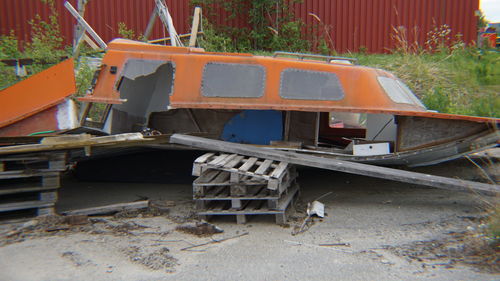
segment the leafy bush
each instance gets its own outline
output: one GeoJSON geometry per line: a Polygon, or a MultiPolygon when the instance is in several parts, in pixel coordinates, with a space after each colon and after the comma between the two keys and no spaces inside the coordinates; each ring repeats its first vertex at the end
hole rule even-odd
{"type": "MultiPolygon", "coordinates": [[[[0,59],[8,59],[32,58],[34,62],[30,65],[25,66],[28,76],[43,70],[60,61],[60,58],[69,54],[63,49],[62,42],[63,42],[58,21],[58,14],[55,7],[54,1],[48,0],[42,0],[42,2],[49,6],[50,12],[48,21],[45,21],[37,14],[34,19],[28,21],[32,29],[30,42],[26,43],[21,47],[13,30],[9,35],[0,36],[0,59]],[[20,49],[24,49],[23,53],[20,49]]],[[[4,64],[0,63],[0,89],[7,87],[23,79],[23,78],[15,76],[15,68],[4,64]]]]}
{"type": "MultiPolygon", "coordinates": [[[[18,41],[13,31],[8,35],[4,35],[0,36],[0,59],[15,59],[21,57],[21,53],[18,49],[18,41]]],[[[15,73],[14,68],[5,64],[0,62],[0,90],[5,88],[13,84],[19,80],[15,73]]]]}
{"type": "Polygon", "coordinates": [[[202,6],[204,11],[205,18],[204,23],[208,22],[213,24],[204,25],[205,38],[200,45],[205,48],[214,51],[229,51],[245,52],[259,50],[268,50],[307,51],[309,47],[309,43],[306,39],[302,37],[302,30],[305,28],[302,22],[294,19],[293,14],[290,12],[288,4],[297,1],[273,0],[253,0],[249,1],[237,0],[191,0],[192,6],[202,6]],[[236,18],[244,18],[248,20],[249,26],[233,26],[228,22],[236,18]],[[220,24],[216,24],[216,13],[221,7],[227,14],[225,21],[220,24]]]}

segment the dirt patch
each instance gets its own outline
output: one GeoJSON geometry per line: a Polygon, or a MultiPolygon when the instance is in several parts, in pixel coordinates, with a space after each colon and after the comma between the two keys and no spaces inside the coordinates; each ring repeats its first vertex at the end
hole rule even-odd
{"type": "MultiPolygon", "coordinates": [[[[83,216],[42,216],[24,223],[24,224],[13,225],[8,229],[0,233],[0,246],[3,246],[24,241],[28,239],[38,238],[52,236],[62,236],[77,233],[87,233],[97,235],[106,234],[116,236],[136,236],[134,231],[141,232],[149,226],[138,224],[134,222],[128,221],[111,217],[105,217],[94,218],[83,216]]],[[[162,236],[167,233],[154,231],[154,233],[162,236]]]]}
{"type": "Polygon", "coordinates": [[[493,273],[500,273],[500,248],[490,243],[484,235],[468,231],[465,232],[453,232],[443,239],[428,241],[420,241],[396,247],[389,246],[386,248],[399,256],[405,257],[408,261],[412,262],[416,261],[422,263],[422,267],[435,267],[453,268],[457,265],[464,265],[472,267],[482,272],[493,273]]]}
{"type": "Polygon", "coordinates": [[[90,220],[84,221],[80,218],[76,219],[77,223],[73,225],[74,220],[67,217],[59,216],[42,216],[24,223],[25,224],[14,225],[8,230],[0,234],[0,246],[21,242],[27,239],[34,238],[58,235],[70,232],[87,232],[92,231],[94,227],[90,220]]]}
{"type": "Polygon", "coordinates": [[[185,233],[195,235],[199,237],[204,237],[213,235],[218,233],[222,233],[224,231],[223,230],[216,226],[205,222],[199,222],[195,223],[192,223],[180,225],[176,227],[176,230],[185,233]]]}
{"type": "Polygon", "coordinates": [[[109,223],[105,225],[105,228],[109,230],[113,233],[119,235],[136,235],[131,231],[135,230],[139,230],[144,229],[149,227],[142,225],[141,225],[134,222],[127,222],[123,223],[119,222],[121,223],[113,224],[109,223]]]}
{"type": "Polygon", "coordinates": [[[174,268],[178,263],[177,259],[176,259],[168,253],[171,251],[166,247],[147,252],[144,248],[136,246],[132,246],[123,250],[132,262],[142,265],[152,270],[164,270],[170,273],[175,271],[174,268]]]}
{"type": "Polygon", "coordinates": [[[116,213],[113,217],[118,219],[127,218],[144,217],[144,218],[160,216],[167,215],[170,213],[170,209],[175,206],[175,202],[168,200],[151,200],[149,207],[145,209],[131,210],[124,210],[116,213]]]}
{"type": "Polygon", "coordinates": [[[95,265],[90,259],[87,259],[85,258],[80,254],[76,252],[70,251],[66,251],[68,252],[64,252],[61,256],[66,259],[73,263],[76,266],[95,265]]]}

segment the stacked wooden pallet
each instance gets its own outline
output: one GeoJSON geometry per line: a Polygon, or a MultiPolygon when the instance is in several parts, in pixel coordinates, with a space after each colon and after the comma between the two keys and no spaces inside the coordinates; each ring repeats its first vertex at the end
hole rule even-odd
{"type": "Polygon", "coordinates": [[[60,186],[60,172],[65,170],[66,160],[65,152],[51,153],[21,154],[0,156],[0,220],[23,217],[25,215],[46,215],[54,213],[54,205],[57,200],[57,190],[60,186]]]}
{"type": "Polygon", "coordinates": [[[293,199],[298,195],[299,188],[296,182],[297,173],[294,166],[284,162],[262,159],[235,154],[223,154],[207,153],[195,160],[193,167],[193,175],[198,176],[193,185],[193,197],[195,201],[198,215],[205,219],[213,215],[236,215],[237,223],[245,223],[248,215],[275,215],[276,223],[285,224],[287,210],[292,204],[293,199]]]}

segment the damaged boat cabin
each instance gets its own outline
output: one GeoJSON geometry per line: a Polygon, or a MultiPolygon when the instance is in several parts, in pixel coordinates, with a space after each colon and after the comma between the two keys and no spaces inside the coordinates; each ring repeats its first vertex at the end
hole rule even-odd
{"type": "Polygon", "coordinates": [[[82,125],[97,127],[111,134],[152,130],[162,134],[189,133],[232,142],[271,146],[275,148],[322,155],[333,158],[377,164],[428,165],[455,158],[467,153],[496,145],[499,139],[498,126],[500,119],[443,114],[429,111],[402,81],[390,73],[383,70],[356,65],[353,59],[286,53],[276,53],[271,57],[246,54],[206,52],[202,49],[156,45],[121,39],[110,42],[89,94],[79,100],[89,103],[81,121],[82,125]],[[90,120],[86,117],[94,103],[106,103],[106,109],[99,120],[90,120]]]}

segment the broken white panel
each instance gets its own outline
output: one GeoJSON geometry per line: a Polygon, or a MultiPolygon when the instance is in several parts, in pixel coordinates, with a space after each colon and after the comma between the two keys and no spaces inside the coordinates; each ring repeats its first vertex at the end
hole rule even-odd
{"type": "Polygon", "coordinates": [[[67,98],[64,102],[60,103],[57,108],[57,116],[58,128],[59,130],[72,129],[77,127],[78,125],[77,115],[76,108],[75,104],[73,100],[69,98],[67,98]]]}
{"type": "Polygon", "coordinates": [[[353,155],[358,156],[365,156],[382,155],[389,154],[390,152],[390,146],[388,142],[387,142],[382,143],[361,144],[357,144],[353,145],[353,155]]]}
{"type": "Polygon", "coordinates": [[[308,203],[308,205],[307,212],[308,216],[316,215],[319,217],[323,218],[324,216],[324,204],[318,201],[313,201],[312,203],[308,203]]]}

